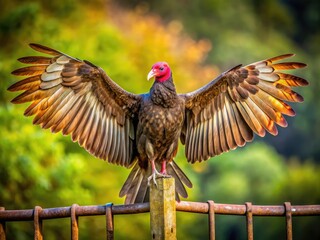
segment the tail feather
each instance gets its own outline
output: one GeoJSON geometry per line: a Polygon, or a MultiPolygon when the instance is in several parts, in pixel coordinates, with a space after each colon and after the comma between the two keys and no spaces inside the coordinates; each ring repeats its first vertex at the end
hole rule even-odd
{"type": "Polygon", "coordinates": [[[144,197],[143,190],[147,188],[147,184],[144,183],[145,177],[144,170],[139,167],[139,164],[136,163],[133,168],[128,177],[121,190],[120,191],[119,196],[122,197],[126,196],[125,203],[126,204],[131,204],[136,203],[138,199],[139,201],[140,202],[144,202],[140,200],[145,198],[144,197]]]}
{"type": "Polygon", "coordinates": [[[126,182],[125,182],[120,191],[119,196],[122,197],[123,197],[128,194],[129,191],[132,187],[132,183],[141,170],[138,164],[135,164],[127,178],[126,182]]]}
{"type": "MultiPolygon", "coordinates": [[[[188,197],[188,194],[183,184],[183,181],[181,177],[180,179],[179,172],[178,174],[174,167],[174,164],[171,164],[171,163],[167,165],[167,172],[170,176],[174,177],[175,181],[175,187],[177,198],[180,194],[181,197],[186,198],[188,197]]],[[[177,200],[179,200],[178,198],[177,200]]]]}
{"type": "Polygon", "coordinates": [[[175,172],[178,176],[178,177],[182,183],[186,185],[187,187],[191,188],[193,187],[192,183],[189,179],[177,164],[173,161],[169,163],[175,172]]]}
{"type": "MultiPolygon", "coordinates": [[[[150,166],[146,169],[141,168],[137,162],[132,169],[130,173],[119,194],[120,198],[126,196],[125,203],[126,204],[140,203],[149,201],[149,193],[148,178],[152,172],[150,166]]],[[[176,198],[177,201],[180,201],[180,196],[187,199],[188,195],[185,186],[191,188],[193,184],[173,160],[167,166],[167,173],[175,178],[176,198]]],[[[161,167],[160,163],[156,163],[157,170],[161,167]]]]}

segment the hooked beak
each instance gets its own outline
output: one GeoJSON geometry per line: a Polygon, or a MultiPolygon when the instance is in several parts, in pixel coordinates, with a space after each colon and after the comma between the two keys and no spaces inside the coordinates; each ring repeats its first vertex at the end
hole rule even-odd
{"type": "Polygon", "coordinates": [[[157,72],[156,70],[152,69],[148,74],[147,79],[148,81],[152,78],[156,76],[157,72]]]}

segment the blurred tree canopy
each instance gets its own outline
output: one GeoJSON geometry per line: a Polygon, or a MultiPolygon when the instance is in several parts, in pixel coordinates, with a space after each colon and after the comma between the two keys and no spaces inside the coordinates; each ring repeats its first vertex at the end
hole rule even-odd
{"type": "MultiPolygon", "coordinates": [[[[220,73],[240,63],[247,63],[289,52],[297,53],[296,61],[306,62],[309,67],[296,73],[309,81],[311,86],[298,90],[305,98],[305,102],[294,106],[298,117],[289,119],[289,128],[281,129],[277,137],[267,136],[265,141],[257,140],[245,147],[193,166],[186,163],[183,146],[181,146],[176,159],[193,182],[195,187],[189,192],[189,201],[206,201],[211,198],[216,202],[230,203],[279,204],[289,200],[293,204],[320,204],[320,176],[319,172],[320,152],[320,114],[318,110],[320,85],[318,80],[320,56],[319,42],[320,38],[320,3],[316,0],[301,1],[295,0],[276,1],[272,0],[266,2],[249,0],[239,1],[206,0],[202,1],[181,0],[143,1],[135,0],[107,1],[95,0],[90,2],[82,0],[46,1],[42,0],[24,1],[13,0],[1,2],[0,13],[0,130],[2,137],[0,144],[0,205],[10,209],[33,208],[36,204],[44,207],[69,206],[75,203],[82,205],[103,204],[110,202],[122,205],[123,199],[118,198],[118,193],[129,171],[94,158],[67,137],[44,130],[32,125],[32,119],[22,116],[26,105],[14,106],[9,101],[16,95],[6,91],[8,86],[18,80],[9,73],[22,65],[15,60],[23,56],[36,54],[26,44],[34,42],[52,47],[75,57],[88,60],[101,67],[120,85],[127,90],[135,93],[148,92],[151,82],[145,81],[147,73],[154,62],[161,60],[169,62],[174,71],[174,77],[178,91],[183,92],[191,91],[203,85],[220,73]]],[[[115,217],[116,239],[149,239],[148,215],[115,217]]],[[[206,217],[178,213],[177,229],[179,239],[202,239],[208,236],[206,217]]],[[[218,239],[245,239],[245,223],[244,218],[217,216],[218,239]]],[[[263,219],[255,220],[254,228],[257,239],[284,238],[284,219],[263,219]]],[[[83,239],[104,238],[104,218],[95,217],[80,219],[80,235],[83,239]]],[[[318,239],[320,235],[318,218],[304,218],[294,221],[294,238],[303,239],[306,233],[310,239],[318,239]]],[[[69,239],[69,222],[62,220],[45,222],[44,228],[46,239],[69,239]]],[[[31,223],[8,223],[8,239],[29,239],[31,223]]]]}

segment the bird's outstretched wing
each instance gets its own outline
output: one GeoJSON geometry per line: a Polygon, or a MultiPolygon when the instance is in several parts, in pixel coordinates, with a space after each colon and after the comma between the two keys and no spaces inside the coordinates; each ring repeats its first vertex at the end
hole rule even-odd
{"type": "Polygon", "coordinates": [[[106,160],[111,163],[129,167],[134,158],[134,130],[133,119],[141,98],[139,95],[132,94],[124,90],[110,79],[103,70],[86,61],[78,60],[60,52],[47,47],[36,44],[30,44],[30,47],[37,51],[51,55],[50,57],[38,56],[31,56],[18,59],[21,63],[31,64],[31,66],[23,67],[12,72],[13,75],[28,77],[14,84],[7,89],[11,91],[19,91],[23,90],[24,92],[12,100],[13,103],[20,103],[31,102],[31,105],[24,111],[26,116],[35,116],[33,122],[46,129],[50,128],[52,132],[57,132],[61,131],[65,135],[70,134],[73,141],[77,141],[89,152],[95,156],[106,160]]]}
{"type": "Polygon", "coordinates": [[[266,131],[274,135],[278,134],[276,124],[282,127],[286,127],[287,123],[283,115],[294,116],[296,112],[283,101],[296,102],[303,102],[303,97],[291,90],[291,87],[304,86],[309,83],[305,80],[296,76],[281,72],[279,71],[301,68],[306,66],[305,64],[296,62],[287,62],[277,63],[277,61],[293,56],[293,54],[287,54],[250,64],[244,67],[238,66],[224,73],[203,87],[193,92],[179,95],[186,100],[186,117],[184,126],[181,136],[181,140],[185,145],[187,160],[191,162],[201,161],[243,145],[253,140],[253,132],[262,137],[265,135],[266,131]]]}

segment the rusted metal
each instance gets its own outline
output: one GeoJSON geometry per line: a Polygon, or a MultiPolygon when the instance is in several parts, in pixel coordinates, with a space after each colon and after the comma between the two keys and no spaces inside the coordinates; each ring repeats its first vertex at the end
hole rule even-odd
{"type": "Polygon", "coordinates": [[[214,201],[210,200],[208,202],[208,210],[209,208],[208,214],[209,230],[209,239],[211,240],[215,240],[215,216],[214,205],[214,201]]]}
{"type": "MultiPolygon", "coordinates": [[[[33,215],[34,209],[28,209],[26,210],[10,210],[0,211],[0,221],[33,221],[33,215]]],[[[118,205],[113,205],[112,210],[113,215],[132,214],[136,214],[149,212],[150,207],[149,203],[138,203],[140,204],[118,205]]],[[[62,207],[58,208],[50,208],[44,209],[39,213],[39,217],[44,220],[44,219],[65,218],[70,217],[70,207],[62,207]]],[[[95,205],[91,206],[77,206],[77,216],[90,216],[105,215],[105,205],[95,205]]]]}
{"type": "Polygon", "coordinates": [[[286,232],[287,240],[292,240],[292,209],[291,204],[290,202],[286,202],[284,203],[286,215],[286,232]]]}
{"type": "Polygon", "coordinates": [[[40,206],[36,206],[34,209],[34,215],[33,213],[34,217],[33,219],[34,223],[34,239],[37,240],[41,240],[43,239],[42,230],[42,221],[39,216],[42,209],[40,206]]]}
{"type": "Polygon", "coordinates": [[[111,203],[109,203],[105,205],[106,223],[106,235],[107,233],[106,239],[109,240],[113,240],[114,238],[114,221],[112,212],[112,208],[113,204],[111,203]]]}
{"type": "Polygon", "coordinates": [[[70,211],[71,219],[71,239],[74,240],[78,240],[79,236],[79,226],[78,221],[77,210],[78,204],[73,204],[71,207],[70,211]]]}
{"type": "Polygon", "coordinates": [[[247,232],[247,236],[248,240],[253,240],[253,221],[252,208],[252,204],[251,202],[247,202],[245,203],[246,207],[246,220],[247,232]]]}
{"type": "MultiPolygon", "coordinates": [[[[34,209],[28,209],[26,210],[6,210],[0,211],[0,221],[33,221],[33,217],[34,209]]],[[[112,205],[112,215],[133,214],[145,213],[150,211],[150,207],[149,203],[138,203],[140,204],[118,205],[112,205]]],[[[253,216],[285,216],[285,205],[252,205],[252,212],[253,216]]],[[[208,203],[202,202],[193,202],[181,201],[176,203],[176,211],[208,214],[209,210],[208,203]]],[[[246,215],[246,205],[224,204],[215,203],[214,208],[215,214],[234,215],[246,215]]],[[[43,220],[46,219],[63,218],[70,217],[70,207],[61,207],[59,208],[50,208],[42,209],[38,216],[43,220]]],[[[291,205],[292,216],[311,216],[320,215],[320,205],[291,205]]],[[[105,215],[105,205],[94,205],[90,206],[77,206],[77,216],[88,216],[105,215]]]]}
{"type": "MultiPolygon", "coordinates": [[[[252,205],[252,212],[253,216],[285,216],[285,209],[284,205],[252,205]]],[[[214,206],[215,214],[232,215],[246,215],[246,205],[228,204],[223,204],[215,203],[214,206]]],[[[199,202],[190,202],[182,201],[178,203],[176,207],[177,211],[197,213],[208,214],[209,208],[207,203],[199,202]]],[[[295,205],[291,207],[292,211],[292,216],[311,216],[320,215],[320,205],[295,205]]]]}
{"type": "MultiPolygon", "coordinates": [[[[1,221],[0,219],[0,240],[6,240],[6,223],[5,221],[1,221]]],[[[0,212],[5,210],[5,209],[4,207],[0,207],[0,212]]]]}
{"type": "MultiPolygon", "coordinates": [[[[3,207],[0,207],[0,240],[6,240],[6,222],[11,221],[34,221],[34,239],[43,240],[42,231],[42,220],[49,219],[71,217],[71,231],[77,232],[72,234],[72,239],[77,239],[78,235],[78,216],[85,216],[106,215],[107,239],[113,239],[114,229],[113,215],[146,213],[150,211],[150,203],[138,203],[140,204],[122,205],[111,205],[79,206],[75,204],[70,207],[52,208],[43,209],[37,205],[34,209],[22,210],[7,210],[3,207]]],[[[282,205],[272,206],[254,205],[247,203],[243,205],[233,204],[221,204],[210,201],[206,203],[200,202],[190,202],[182,201],[174,203],[177,211],[208,214],[209,220],[210,239],[215,239],[215,214],[234,215],[239,215],[246,216],[247,221],[248,239],[253,239],[253,216],[281,216],[286,218],[286,223],[287,239],[292,240],[292,216],[320,216],[320,205],[291,205],[288,201],[282,205]]]]}
{"type": "Polygon", "coordinates": [[[174,178],[170,177],[171,178],[160,178],[156,179],[157,185],[151,183],[150,190],[150,219],[151,235],[151,239],[158,240],[176,240],[176,212],[175,191],[174,178]]]}

